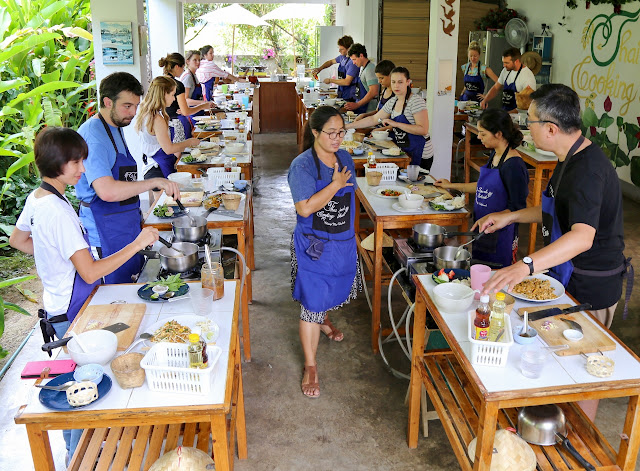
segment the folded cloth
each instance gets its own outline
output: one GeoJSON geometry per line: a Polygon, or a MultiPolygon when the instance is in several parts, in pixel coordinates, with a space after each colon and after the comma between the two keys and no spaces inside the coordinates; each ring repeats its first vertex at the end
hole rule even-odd
{"type": "Polygon", "coordinates": [[[324,248],[324,242],[314,236],[310,235],[304,235],[310,241],[310,245],[305,251],[311,258],[313,261],[318,260],[322,256],[324,248]]]}
{"type": "MultiPolygon", "coordinates": [[[[369,251],[374,251],[374,238],[375,234],[373,233],[361,241],[361,247],[369,251]]],[[[383,247],[393,247],[393,240],[390,236],[383,232],[383,247]]]]}

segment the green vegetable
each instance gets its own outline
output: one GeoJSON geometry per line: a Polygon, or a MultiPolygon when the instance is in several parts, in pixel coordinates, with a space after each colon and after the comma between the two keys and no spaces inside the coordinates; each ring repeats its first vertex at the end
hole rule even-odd
{"type": "Polygon", "coordinates": [[[187,155],[182,157],[182,162],[189,163],[193,162],[195,160],[193,156],[189,155],[187,155]]]}
{"type": "Polygon", "coordinates": [[[171,206],[165,205],[159,205],[154,208],[153,214],[158,217],[168,217],[173,216],[174,212],[174,210],[171,206]]]}
{"type": "Polygon", "coordinates": [[[150,298],[153,299],[159,299],[159,295],[158,293],[154,293],[152,294],[151,294],[150,298]]]}
{"type": "Polygon", "coordinates": [[[442,273],[444,274],[438,275],[438,279],[442,281],[443,282],[449,282],[450,279],[446,273],[442,273]]]}
{"type": "Polygon", "coordinates": [[[160,278],[160,280],[156,282],[149,283],[148,287],[152,288],[154,286],[160,285],[168,287],[168,291],[177,292],[181,286],[187,284],[180,278],[180,274],[176,274],[174,275],[168,276],[164,278],[160,278]]]}

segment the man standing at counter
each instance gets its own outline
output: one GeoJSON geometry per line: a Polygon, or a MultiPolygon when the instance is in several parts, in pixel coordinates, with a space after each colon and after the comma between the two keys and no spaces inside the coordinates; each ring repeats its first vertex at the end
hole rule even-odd
{"type": "Polygon", "coordinates": [[[355,102],[349,102],[345,104],[345,110],[354,110],[357,114],[375,111],[377,107],[377,99],[379,91],[379,84],[375,72],[375,64],[368,59],[366,48],[361,44],[356,43],[349,48],[348,54],[354,65],[360,68],[359,74],[356,81],[355,102]]]}
{"type": "Polygon", "coordinates": [[[338,65],[338,78],[325,78],[322,83],[328,84],[332,83],[338,85],[338,97],[350,102],[355,101],[356,82],[354,82],[359,72],[358,68],[352,61],[348,55],[348,50],[354,43],[352,37],[346,35],[337,40],[339,55],[334,59],[330,59],[317,68],[313,70],[313,75],[317,77],[319,72],[337,63],[338,65]]]}
{"type": "Polygon", "coordinates": [[[502,55],[503,68],[497,81],[480,103],[481,109],[486,109],[490,101],[502,90],[502,107],[505,111],[512,112],[516,112],[516,94],[523,91],[528,87],[536,91],[536,81],[533,72],[526,66],[521,63],[521,54],[519,49],[515,48],[508,48],[502,55]]]}
{"type": "MultiPolygon", "coordinates": [[[[137,180],[137,164],[129,151],[121,128],[129,125],[136,113],[143,91],[142,84],[132,75],[125,72],[117,72],[107,76],[101,81],[99,90],[100,102],[99,112],[80,126],[78,132],[86,141],[88,148],[88,158],[83,162],[86,169],[76,187],[76,194],[80,202],[80,218],[89,236],[89,242],[94,253],[101,258],[114,254],[133,241],[141,231],[141,218],[139,194],[158,187],[174,198],[179,198],[178,184],[163,178],[137,180]]],[[[128,283],[132,281],[131,276],[139,273],[143,263],[143,255],[136,255],[105,278],[106,283],[128,283]]]]}
{"type": "MultiPolygon", "coordinates": [[[[542,198],[542,205],[511,212],[493,213],[482,218],[474,225],[490,234],[512,223],[541,223],[545,247],[515,264],[497,271],[484,287],[484,293],[507,287],[509,291],[527,276],[548,268],[551,276],[559,280],[580,303],[591,303],[592,312],[607,328],[611,325],[629,263],[624,256],[622,198],[619,180],[614,168],[600,148],[581,134],[580,102],[576,93],[569,87],[559,84],[546,84],[532,94],[532,102],[528,112],[528,123],[536,148],[554,152],[558,157],[559,163],[542,198]]],[[[631,292],[627,286],[627,299],[631,292]]]]}

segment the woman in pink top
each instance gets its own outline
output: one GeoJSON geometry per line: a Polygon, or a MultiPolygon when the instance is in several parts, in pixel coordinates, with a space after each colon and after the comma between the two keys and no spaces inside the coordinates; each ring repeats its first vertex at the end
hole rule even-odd
{"type": "Polygon", "coordinates": [[[214,54],[213,46],[208,45],[201,48],[201,60],[200,65],[196,72],[196,75],[200,83],[204,83],[213,78],[219,78],[233,82],[239,81],[239,78],[223,70],[213,62],[214,54]]]}

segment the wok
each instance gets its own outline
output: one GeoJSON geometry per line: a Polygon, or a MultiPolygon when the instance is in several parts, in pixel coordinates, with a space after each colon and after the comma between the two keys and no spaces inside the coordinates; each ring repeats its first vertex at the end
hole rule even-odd
{"type": "Polygon", "coordinates": [[[517,430],[519,435],[526,441],[533,444],[544,446],[550,446],[560,443],[586,470],[595,471],[595,467],[583,458],[570,442],[567,436],[566,423],[563,411],[555,404],[535,406],[527,406],[522,408],[519,412],[517,430]]]}
{"type": "Polygon", "coordinates": [[[469,236],[477,236],[478,234],[474,232],[449,232],[443,227],[436,224],[424,223],[413,226],[413,240],[418,246],[432,248],[444,246],[445,238],[464,235],[469,236]]]}
{"type": "Polygon", "coordinates": [[[172,228],[175,241],[196,242],[205,237],[207,230],[207,216],[217,208],[212,207],[199,216],[183,216],[172,221],[172,228]],[[193,220],[195,224],[193,226],[191,220],[193,220]]]}
{"type": "Polygon", "coordinates": [[[145,250],[138,252],[151,258],[159,258],[161,266],[165,269],[174,272],[182,273],[191,269],[197,265],[198,261],[198,246],[190,242],[175,242],[171,245],[174,248],[162,247],[159,251],[149,250],[145,250]],[[182,251],[184,255],[177,252],[173,248],[182,251]]]}

